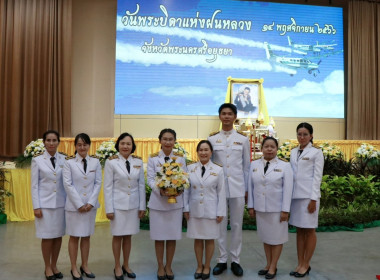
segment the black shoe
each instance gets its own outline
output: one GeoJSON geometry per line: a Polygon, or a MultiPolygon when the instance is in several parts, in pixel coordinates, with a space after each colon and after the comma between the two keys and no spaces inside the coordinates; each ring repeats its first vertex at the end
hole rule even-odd
{"type": "Polygon", "coordinates": [[[80,276],[81,277],[75,277],[72,272],[72,270],[70,271],[72,276],[73,280],[82,280],[84,279],[80,276]]]}
{"type": "Polygon", "coordinates": [[[213,269],[213,275],[220,275],[223,271],[227,269],[227,263],[217,263],[217,264],[213,269]]]}
{"type": "Polygon", "coordinates": [[[166,276],[165,275],[161,276],[157,274],[157,280],[165,280],[166,278],[166,276]]]}
{"type": "Polygon", "coordinates": [[[200,273],[195,272],[194,275],[194,279],[201,279],[202,277],[202,272],[200,273]]]}
{"type": "Polygon", "coordinates": [[[56,278],[54,274],[50,276],[47,276],[45,271],[45,276],[46,280],[56,280],[56,278]]]}
{"type": "Polygon", "coordinates": [[[115,268],[114,271],[115,280],[124,280],[124,275],[123,274],[119,276],[116,275],[115,268]]]}
{"type": "Polygon", "coordinates": [[[201,275],[201,279],[203,280],[211,278],[210,277],[210,273],[206,274],[202,273],[201,275]]]}
{"type": "Polygon", "coordinates": [[[239,266],[241,265],[235,262],[232,262],[231,265],[231,269],[234,275],[237,276],[242,276],[243,274],[243,270],[241,266],[239,266]]]}
{"type": "Polygon", "coordinates": [[[166,275],[166,279],[170,280],[174,280],[175,276],[173,275],[175,274],[171,275],[166,274],[165,277],[166,275]]]}
{"type": "Polygon", "coordinates": [[[272,279],[276,276],[277,272],[277,267],[274,273],[274,274],[269,273],[265,274],[265,279],[272,279]]]}
{"type": "Polygon", "coordinates": [[[258,275],[262,275],[260,276],[265,275],[267,274],[269,270],[263,269],[258,271],[258,275]]]}
{"type": "Polygon", "coordinates": [[[92,272],[90,273],[86,273],[82,267],[80,267],[80,271],[83,276],[84,273],[86,277],[89,278],[95,278],[95,276],[92,272]]]}
{"type": "Polygon", "coordinates": [[[298,272],[294,271],[292,271],[288,274],[291,276],[296,276],[294,275],[298,272]]]}
{"type": "Polygon", "coordinates": [[[293,275],[298,278],[302,278],[309,274],[309,273],[311,269],[310,265],[308,269],[305,273],[301,274],[297,272],[293,275]]]}
{"type": "Polygon", "coordinates": [[[56,273],[54,273],[54,275],[56,278],[57,279],[62,279],[63,278],[63,274],[60,272],[56,273]]]}
{"type": "Polygon", "coordinates": [[[128,278],[136,278],[136,274],[133,272],[129,273],[124,267],[123,265],[122,268],[123,274],[126,274],[128,278]]]}

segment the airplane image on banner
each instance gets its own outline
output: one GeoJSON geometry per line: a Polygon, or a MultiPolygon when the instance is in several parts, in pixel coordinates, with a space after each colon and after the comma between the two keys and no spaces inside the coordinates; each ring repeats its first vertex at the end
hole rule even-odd
{"type": "Polygon", "coordinates": [[[293,48],[304,52],[303,54],[307,55],[307,52],[312,52],[316,54],[320,54],[321,51],[326,51],[332,53],[330,54],[335,54],[334,50],[336,45],[338,44],[319,44],[319,43],[317,40],[316,45],[302,44],[294,43],[288,35],[288,40],[289,46],[293,48]]]}
{"type": "MultiPolygon", "coordinates": [[[[317,63],[313,62],[306,58],[281,56],[278,56],[274,54],[270,46],[267,42],[264,42],[264,45],[267,59],[274,62],[278,64],[286,67],[290,69],[306,69],[310,75],[311,73],[315,78],[319,72],[320,74],[319,68],[319,64],[320,64],[322,60],[321,60],[317,63]]],[[[296,72],[294,73],[289,73],[292,77],[296,72]]]]}

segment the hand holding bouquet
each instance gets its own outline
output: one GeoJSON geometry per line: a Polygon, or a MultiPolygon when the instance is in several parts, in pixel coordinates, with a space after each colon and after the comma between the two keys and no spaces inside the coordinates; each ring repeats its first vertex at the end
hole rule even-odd
{"type": "Polygon", "coordinates": [[[184,190],[189,187],[189,177],[187,173],[183,171],[179,163],[175,162],[176,158],[174,156],[171,163],[167,162],[163,164],[160,171],[156,175],[156,186],[160,189],[160,193],[163,195],[168,196],[168,203],[176,203],[176,196],[180,195],[184,190]]]}

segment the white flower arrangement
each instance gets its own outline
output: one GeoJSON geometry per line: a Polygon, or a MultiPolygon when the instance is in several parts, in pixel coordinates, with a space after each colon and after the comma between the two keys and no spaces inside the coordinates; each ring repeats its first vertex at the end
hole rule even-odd
{"type": "Polygon", "coordinates": [[[366,143],[363,143],[357,150],[357,151],[355,154],[356,157],[366,159],[371,159],[380,158],[380,151],[378,150],[373,146],[366,143]]]}
{"type": "Polygon", "coordinates": [[[344,156],[343,152],[341,150],[338,146],[334,145],[329,144],[331,143],[325,142],[318,146],[322,149],[323,154],[325,158],[329,156],[329,157],[338,158],[343,158],[344,156]]]}
{"type": "Polygon", "coordinates": [[[98,149],[96,151],[96,155],[99,159],[100,162],[103,167],[104,165],[106,160],[110,157],[119,153],[117,151],[115,148],[115,141],[111,140],[107,141],[102,142],[98,149]]]}
{"type": "Polygon", "coordinates": [[[184,148],[177,142],[176,141],[173,148],[173,152],[178,154],[186,159],[187,159],[188,155],[188,154],[184,148]]]}
{"type": "Polygon", "coordinates": [[[38,139],[34,141],[31,141],[26,147],[23,154],[25,158],[31,158],[35,155],[41,153],[45,151],[45,147],[42,139],[38,139]]]}

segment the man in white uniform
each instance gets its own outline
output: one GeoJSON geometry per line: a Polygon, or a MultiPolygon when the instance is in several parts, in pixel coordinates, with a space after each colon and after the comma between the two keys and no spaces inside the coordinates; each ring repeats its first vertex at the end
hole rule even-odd
{"type": "MultiPolygon", "coordinates": [[[[243,270],[240,265],[240,255],[242,244],[242,228],[245,200],[247,193],[248,177],[250,165],[250,145],[247,137],[233,129],[233,124],[237,117],[237,109],[235,105],[228,103],[223,103],[219,109],[219,118],[222,123],[222,130],[211,134],[208,139],[211,143],[213,147],[213,153],[212,160],[223,167],[225,179],[225,184],[227,203],[227,213],[226,217],[228,217],[228,209],[230,212],[231,239],[230,245],[231,267],[232,272],[237,276],[243,276],[243,270]]],[[[227,218],[222,220],[220,237],[218,240],[220,255],[218,259],[218,263],[213,270],[213,275],[220,275],[227,267],[228,252],[227,251],[227,218]]]]}

